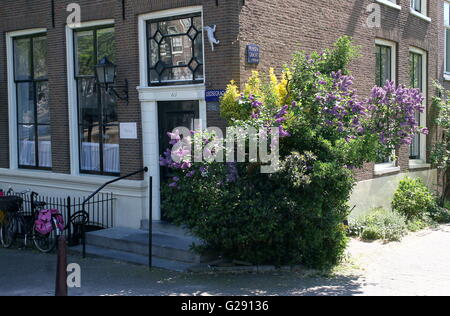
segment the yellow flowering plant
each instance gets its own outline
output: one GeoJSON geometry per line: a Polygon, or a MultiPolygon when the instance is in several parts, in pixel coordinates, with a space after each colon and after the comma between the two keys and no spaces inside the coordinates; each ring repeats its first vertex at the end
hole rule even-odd
{"type": "Polygon", "coordinates": [[[266,105],[266,106],[275,110],[280,109],[287,104],[292,103],[288,90],[290,73],[287,69],[282,72],[280,78],[276,75],[275,70],[271,67],[267,76],[263,76],[257,71],[253,71],[252,74],[244,85],[242,93],[234,80],[230,82],[224,95],[221,100],[221,116],[226,119],[231,126],[235,120],[248,120],[252,114],[252,107],[244,102],[240,102],[241,99],[247,99],[251,97],[266,105]]]}

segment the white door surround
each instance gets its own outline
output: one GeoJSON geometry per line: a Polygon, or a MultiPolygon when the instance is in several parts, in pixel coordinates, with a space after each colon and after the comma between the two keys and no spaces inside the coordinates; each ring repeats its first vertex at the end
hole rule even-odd
{"type": "MultiPolygon", "coordinates": [[[[153,215],[152,213],[153,220],[161,220],[160,199],[159,133],[158,112],[158,102],[163,101],[199,101],[199,108],[201,127],[207,127],[207,120],[205,94],[206,89],[204,84],[196,84],[152,87],[148,85],[148,58],[146,28],[146,22],[151,19],[168,17],[193,13],[203,12],[202,6],[193,6],[150,13],[139,16],[139,45],[140,85],[137,89],[139,93],[139,98],[141,107],[143,157],[144,165],[149,167],[150,171],[147,175],[153,177],[152,199],[153,215]]],[[[143,214],[143,219],[148,217],[143,214]]],[[[146,205],[150,205],[148,199],[146,205]]]]}

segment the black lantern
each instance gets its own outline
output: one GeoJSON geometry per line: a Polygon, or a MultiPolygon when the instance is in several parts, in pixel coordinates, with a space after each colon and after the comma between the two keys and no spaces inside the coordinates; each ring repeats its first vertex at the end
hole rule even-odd
{"type": "Polygon", "coordinates": [[[95,67],[95,72],[96,76],[97,84],[105,87],[106,91],[110,93],[114,93],[120,100],[125,100],[128,104],[128,82],[125,78],[125,86],[118,86],[114,84],[116,80],[116,70],[117,66],[113,63],[105,56],[99,62],[95,67]],[[117,88],[123,88],[123,92],[124,96],[120,96],[116,89],[117,88]]]}
{"type": "Polygon", "coordinates": [[[103,57],[100,61],[96,66],[96,71],[97,83],[103,85],[107,86],[113,84],[114,84],[116,75],[116,65],[109,61],[108,57],[103,57]]]}

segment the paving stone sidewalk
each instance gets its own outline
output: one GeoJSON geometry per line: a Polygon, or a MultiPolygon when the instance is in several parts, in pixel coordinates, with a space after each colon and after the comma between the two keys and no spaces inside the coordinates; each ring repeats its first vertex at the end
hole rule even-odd
{"type": "MultiPolygon", "coordinates": [[[[84,260],[76,256],[69,256],[69,263],[79,263],[82,270],[82,287],[78,289],[71,289],[69,294],[74,296],[85,295],[347,295],[450,295],[450,226],[442,226],[438,229],[425,231],[407,236],[403,242],[384,245],[380,243],[364,243],[354,240],[350,244],[349,250],[350,260],[336,270],[333,276],[329,277],[290,272],[274,272],[262,274],[247,273],[238,275],[226,274],[185,274],[156,269],[150,272],[144,267],[106,260],[89,258],[84,260]]],[[[43,255],[31,250],[12,250],[0,249],[0,295],[53,295],[54,288],[56,256],[52,255],[43,255]]]]}

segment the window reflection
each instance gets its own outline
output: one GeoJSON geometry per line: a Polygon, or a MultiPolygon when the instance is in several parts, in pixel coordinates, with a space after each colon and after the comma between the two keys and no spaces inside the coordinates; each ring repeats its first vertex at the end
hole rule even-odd
{"type": "Polygon", "coordinates": [[[24,168],[43,168],[48,169],[52,167],[51,135],[50,120],[50,112],[48,100],[49,90],[47,76],[47,39],[45,35],[39,34],[14,39],[14,74],[16,89],[17,111],[18,155],[19,167],[24,168]]]}
{"type": "Polygon", "coordinates": [[[115,63],[115,39],[113,27],[103,27],[76,33],[76,57],[78,96],[78,106],[80,161],[80,168],[83,173],[120,174],[119,125],[117,111],[117,100],[115,96],[105,91],[103,87],[97,86],[94,74],[94,68],[98,61],[105,57],[115,63]]]}

